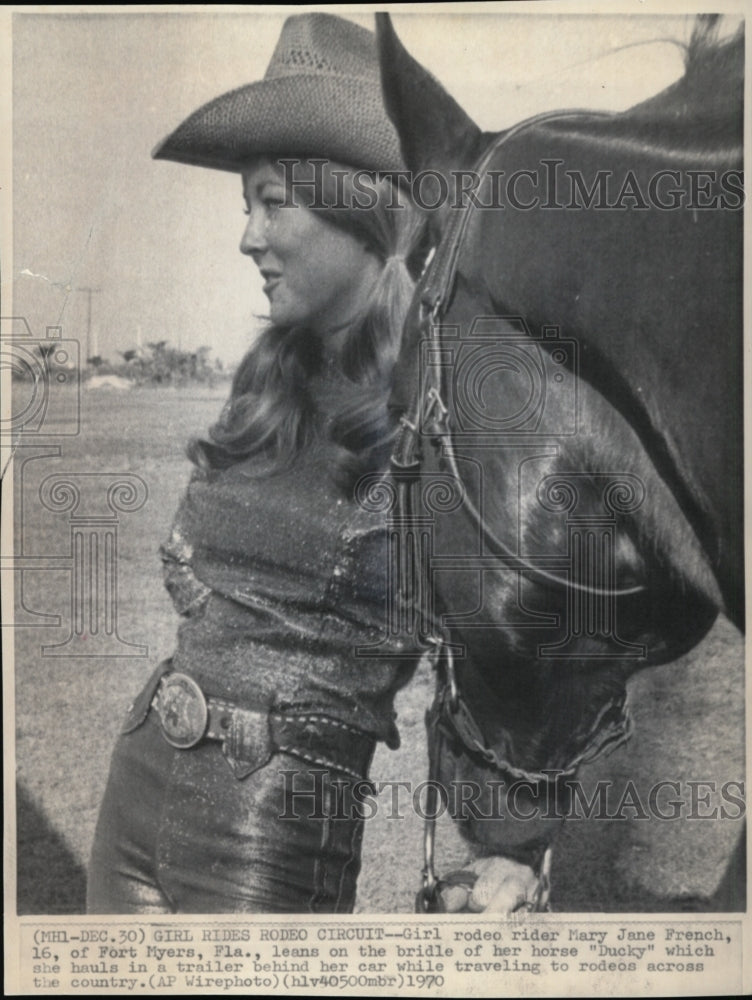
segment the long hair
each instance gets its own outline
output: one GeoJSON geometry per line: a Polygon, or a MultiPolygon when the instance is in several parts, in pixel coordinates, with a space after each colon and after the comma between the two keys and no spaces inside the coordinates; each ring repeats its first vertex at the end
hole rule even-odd
{"type": "MultiPolygon", "coordinates": [[[[353,319],[342,346],[340,365],[343,373],[357,388],[328,419],[328,436],[337,447],[333,475],[343,489],[350,490],[359,476],[382,465],[394,430],[386,406],[404,321],[415,287],[407,262],[417,245],[421,229],[420,216],[388,179],[340,168],[337,164],[296,160],[284,162],[297,164],[296,182],[314,172],[315,188],[304,183],[287,191],[325,222],[354,236],[379,257],[382,267],[362,313],[353,319]]],[[[209,440],[192,440],[187,448],[190,460],[207,471],[223,469],[254,455],[264,456],[256,474],[267,476],[290,466],[318,432],[316,410],[308,388],[311,377],[322,369],[321,341],[304,328],[271,326],[264,330],[241,362],[233,380],[230,397],[217,423],[209,429],[209,440]]]]}

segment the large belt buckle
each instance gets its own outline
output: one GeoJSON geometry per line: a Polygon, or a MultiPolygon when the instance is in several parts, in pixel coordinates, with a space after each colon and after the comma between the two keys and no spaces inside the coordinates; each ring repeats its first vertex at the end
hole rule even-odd
{"type": "Polygon", "coordinates": [[[169,744],[179,749],[188,749],[198,744],[204,735],[208,722],[208,708],[205,697],[197,683],[190,677],[179,672],[175,672],[163,677],[159,694],[159,713],[164,737],[169,744]]]}

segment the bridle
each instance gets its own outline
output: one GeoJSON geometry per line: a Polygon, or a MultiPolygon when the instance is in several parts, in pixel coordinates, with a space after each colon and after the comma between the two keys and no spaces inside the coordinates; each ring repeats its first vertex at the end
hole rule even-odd
{"type": "MultiPolygon", "coordinates": [[[[514,552],[487,524],[464,486],[454,446],[453,432],[448,419],[448,409],[445,403],[446,393],[435,366],[427,364],[409,412],[400,417],[400,426],[391,460],[392,468],[401,476],[420,467],[420,437],[424,435],[439,440],[451,475],[462,487],[462,502],[466,512],[489,546],[508,568],[523,570],[539,582],[568,590],[578,590],[594,596],[612,598],[626,597],[645,591],[643,584],[625,588],[596,587],[560,576],[530,562],[514,552]]],[[[416,293],[420,298],[418,325],[421,333],[436,349],[441,347],[441,323],[451,303],[464,237],[475,206],[471,198],[454,212],[438,246],[425,270],[416,293]]],[[[476,176],[484,175],[499,149],[520,132],[542,122],[586,115],[606,118],[613,117],[609,113],[580,111],[560,112],[546,113],[529,118],[500,135],[484,154],[474,170],[476,176]]]]}
{"type": "MultiPolygon", "coordinates": [[[[434,854],[441,741],[447,737],[457,739],[466,750],[511,779],[539,783],[572,776],[581,764],[626,739],[629,733],[622,730],[606,734],[595,751],[584,751],[553,779],[550,772],[529,772],[515,767],[488,745],[458,686],[452,649],[446,630],[431,611],[429,571],[413,525],[414,495],[421,467],[421,437],[428,437],[439,443],[450,474],[460,487],[462,506],[488,547],[506,568],[523,571],[545,586],[581,591],[597,597],[617,598],[638,594],[646,589],[642,585],[620,589],[594,587],[553,573],[514,553],[486,522],[466,490],[457,460],[444,382],[435,365],[426,365],[408,411],[401,416],[391,460],[391,478],[394,485],[403,552],[412,554],[404,559],[398,587],[402,604],[413,608],[426,628],[421,638],[430,650],[437,681],[435,701],[426,718],[429,729],[429,775],[425,813],[423,886],[416,899],[416,911],[426,913],[441,909],[441,882],[435,873],[434,854]]],[[[455,286],[459,259],[475,204],[471,198],[451,214],[448,226],[424,270],[415,295],[419,297],[418,334],[437,350],[442,346],[442,322],[450,306],[455,286]]],[[[610,118],[610,113],[576,110],[535,115],[501,134],[485,152],[475,167],[475,176],[485,176],[500,147],[522,131],[542,122],[587,116],[610,118]]],[[[527,908],[538,911],[547,909],[550,889],[551,846],[547,847],[538,861],[538,885],[527,908]]]]}

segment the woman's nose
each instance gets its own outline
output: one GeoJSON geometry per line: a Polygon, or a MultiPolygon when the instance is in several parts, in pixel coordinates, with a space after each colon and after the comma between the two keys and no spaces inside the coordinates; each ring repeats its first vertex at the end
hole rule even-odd
{"type": "Polygon", "coordinates": [[[249,217],[240,242],[240,249],[241,253],[252,256],[263,252],[266,248],[266,240],[264,219],[262,213],[258,212],[252,212],[249,217]]]}

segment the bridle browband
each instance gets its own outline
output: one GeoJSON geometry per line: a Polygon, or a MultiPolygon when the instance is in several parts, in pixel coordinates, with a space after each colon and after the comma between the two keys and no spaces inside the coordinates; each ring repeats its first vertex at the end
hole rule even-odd
{"type": "MultiPolygon", "coordinates": [[[[429,575],[412,521],[412,496],[421,466],[420,439],[423,434],[440,442],[450,473],[461,487],[462,505],[485,540],[508,568],[524,571],[543,584],[609,598],[630,596],[645,591],[643,585],[620,589],[594,587],[551,573],[512,551],[488,525],[469,496],[458,467],[443,386],[432,365],[427,365],[408,412],[402,415],[391,459],[392,478],[405,557],[399,583],[400,599],[418,612],[419,620],[427,629],[421,637],[432,652],[431,658],[437,670],[437,689],[434,704],[427,714],[429,729],[429,776],[425,814],[423,886],[416,899],[416,911],[426,913],[441,909],[441,884],[435,872],[434,854],[438,791],[440,744],[446,734],[459,740],[465,749],[494,769],[517,781],[548,782],[573,775],[582,763],[628,737],[626,732],[607,738],[595,754],[583,752],[565,770],[533,772],[514,767],[486,743],[481,730],[460,693],[455,672],[452,649],[446,631],[429,608],[429,575]]],[[[446,230],[426,266],[416,293],[420,298],[419,330],[437,349],[441,344],[441,325],[452,300],[461,250],[475,204],[472,198],[452,214],[446,230]]],[[[483,154],[475,168],[476,176],[484,176],[500,148],[518,133],[544,122],[584,116],[610,118],[610,113],[576,110],[543,113],[525,120],[500,135],[483,154]]],[[[551,848],[549,844],[538,860],[538,885],[527,908],[538,911],[547,909],[550,886],[551,848]]]]}

